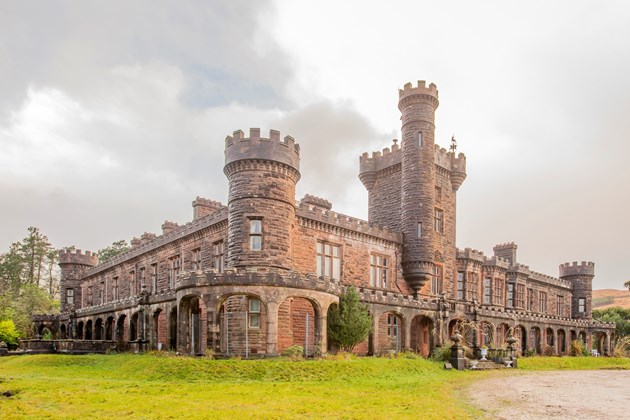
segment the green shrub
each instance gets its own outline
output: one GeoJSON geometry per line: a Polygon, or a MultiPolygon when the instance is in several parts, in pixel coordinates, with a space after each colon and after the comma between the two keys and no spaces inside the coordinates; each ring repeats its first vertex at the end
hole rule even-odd
{"type": "Polygon", "coordinates": [[[532,357],[537,355],[536,349],[534,348],[529,348],[531,349],[527,349],[523,354],[523,357],[532,357]]]}
{"type": "Polygon", "coordinates": [[[549,345],[545,345],[543,348],[542,353],[542,355],[547,357],[556,355],[555,354],[555,349],[554,347],[549,345]]]}
{"type": "Polygon", "coordinates": [[[0,340],[6,343],[10,347],[14,347],[18,346],[19,342],[20,334],[17,330],[12,320],[6,320],[4,321],[0,321],[0,340]]]}
{"type": "Polygon", "coordinates": [[[292,360],[297,360],[302,359],[304,351],[303,347],[298,345],[294,345],[284,350],[281,354],[283,356],[288,357],[292,360]]]}
{"type": "Polygon", "coordinates": [[[443,361],[449,361],[451,356],[451,351],[450,347],[446,346],[442,346],[444,347],[436,347],[433,352],[431,356],[432,360],[443,361]]]}
{"type": "Polygon", "coordinates": [[[588,353],[582,341],[578,340],[573,340],[570,345],[569,351],[569,355],[572,356],[577,357],[581,357],[587,355],[588,353]]]}

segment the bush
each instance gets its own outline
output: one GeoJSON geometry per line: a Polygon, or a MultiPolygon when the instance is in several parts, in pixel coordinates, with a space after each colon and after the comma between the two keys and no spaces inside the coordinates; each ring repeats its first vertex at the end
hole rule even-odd
{"type": "Polygon", "coordinates": [[[617,340],[617,341],[614,348],[614,356],[617,357],[630,357],[630,336],[626,336],[617,340]]]}
{"type": "Polygon", "coordinates": [[[15,324],[10,320],[6,320],[4,321],[0,321],[0,340],[6,343],[10,348],[14,348],[18,346],[19,342],[20,334],[17,330],[15,324]]]}
{"type": "Polygon", "coordinates": [[[298,345],[294,345],[284,350],[281,354],[283,356],[288,357],[292,360],[298,360],[302,359],[304,351],[303,347],[298,345]]]}
{"type": "Polygon", "coordinates": [[[588,352],[582,341],[578,340],[573,340],[570,345],[569,351],[569,355],[572,356],[576,357],[580,357],[588,355],[588,352]]]}
{"type": "Polygon", "coordinates": [[[354,287],[350,286],[339,296],[339,305],[331,305],[328,314],[328,321],[327,328],[328,338],[331,344],[345,351],[352,351],[357,344],[363,341],[367,338],[372,327],[372,318],[365,303],[361,302],[358,294],[354,287]]]}
{"type": "Polygon", "coordinates": [[[543,356],[549,357],[550,356],[554,356],[555,354],[555,349],[554,347],[549,345],[545,345],[543,348],[542,352],[543,356]]]}
{"type": "Polygon", "coordinates": [[[523,353],[523,357],[532,357],[537,355],[536,349],[534,348],[530,348],[523,353]]]}
{"type": "Polygon", "coordinates": [[[446,346],[442,346],[444,347],[436,347],[433,352],[431,358],[434,360],[441,361],[445,362],[450,360],[451,355],[451,351],[450,347],[446,346]]]}

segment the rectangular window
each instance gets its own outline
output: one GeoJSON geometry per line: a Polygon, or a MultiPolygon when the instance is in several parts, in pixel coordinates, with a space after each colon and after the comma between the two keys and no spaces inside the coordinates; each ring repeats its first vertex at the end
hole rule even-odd
{"type": "Polygon", "coordinates": [[[260,328],[260,315],[261,301],[257,299],[249,299],[249,328],[260,328]]]}
{"type": "Polygon", "coordinates": [[[224,245],[223,241],[218,241],[213,244],[213,267],[218,273],[222,273],[224,270],[224,245]]]}
{"type": "Polygon", "coordinates": [[[178,254],[177,256],[171,257],[169,260],[169,289],[173,289],[175,285],[175,280],[178,275],[180,272],[181,266],[181,262],[180,257],[178,254]]]}
{"type": "Polygon", "coordinates": [[[263,236],[262,227],[262,219],[250,219],[250,250],[259,251],[262,249],[262,234],[263,236]]]}
{"type": "Polygon", "coordinates": [[[129,274],[130,279],[129,284],[129,296],[133,296],[135,295],[136,285],[136,276],[135,271],[130,271],[129,274]]]}
{"type": "Polygon", "coordinates": [[[370,286],[375,287],[381,287],[386,288],[388,285],[388,269],[389,271],[388,262],[389,262],[387,257],[382,255],[370,255],[370,286]]]}
{"type": "Polygon", "coordinates": [[[157,263],[155,263],[151,265],[151,287],[152,293],[157,293],[158,275],[158,267],[157,263]]]}
{"type": "Polygon", "coordinates": [[[420,238],[422,237],[423,230],[422,229],[422,222],[418,222],[417,225],[417,237],[420,238]]]}
{"type": "Polygon", "coordinates": [[[485,278],[484,281],[484,304],[491,304],[492,302],[492,282],[491,278],[485,278]]]}
{"type": "Polygon", "coordinates": [[[533,289],[527,289],[527,310],[529,311],[533,311],[534,303],[534,293],[533,289]]]}
{"type": "Polygon", "coordinates": [[[145,282],[146,280],[145,272],[145,268],[143,267],[139,269],[140,277],[140,279],[137,291],[136,291],[138,294],[142,292],[143,288],[147,287],[146,286],[145,282]]]}
{"type": "Polygon", "coordinates": [[[320,277],[325,277],[339,280],[341,276],[341,246],[323,242],[317,242],[316,251],[316,274],[320,277]]]}
{"type": "Polygon", "coordinates": [[[444,219],[443,210],[437,209],[436,207],[435,212],[435,231],[439,233],[443,233],[444,231],[444,219]]]}
{"type": "Polygon", "coordinates": [[[478,281],[479,277],[478,273],[469,273],[468,278],[466,283],[467,287],[467,299],[470,300],[476,299],[475,300],[479,301],[478,296],[478,281]]]}
{"type": "Polygon", "coordinates": [[[539,294],[539,311],[544,314],[545,313],[547,313],[547,293],[545,292],[540,291],[539,294]]]}
{"type": "Polygon", "coordinates": [[[104,289],[102,284],[101,287],[99,290],[99,302],[101,305],[105,303],[104,300],[104,289]]]}
{"type": "Polygon", "coordinates": [[[388,314],[387,323],[387,333],[389,337],[394,337],[394,338],[398,336],[398,318],[397,316],[392,314],[388,314]]]}
{"type": "Polygon", "coordinates": [[[66,291],[66,303],[69,305],[74,305],[74,289],[68,288],[66,291]]]}
{"type": "Polygon", "coordinates": [[[433,274],[431,282],[431,293],[435,295],[442,293],[443,271],[443,267],[439,265],[434,266],[433,274]]]}
{"type": "Polygon", "coordinates": [[[87,301],[87,305],[92,305],[93,303],[93,286],[88,286],[87,301]]]}
{"type": "Polygon", "coordinates": [[[515,284],[510,282],[507,286],[507,296],[506,307],[513,308],[514,306],[514,294],[515,284]]]}
{"type": "Polygon", "coordinates": [[[503,286],[504,282],[503,279],[495,278],[494,281],[494,303],[497,304],[501,305],[503,301],[504,297],[503,296],[503,286]]]}
{"type": "Polygon", "coordinates": [[[112,296],[114,301],[117,301],[119,298],[119,279],[118,277],[114,277],[112,280],[113,283],[112,288],[112,296]]]}
{"type": "Polygon", "coordinates": [[[435,188],[436,194],[436,202],[440,203],[442,200],[442,189],[440,186],[436,186],[435,188]]]}
{"type": "Polygon", "coordinates": [[[557,295],[556,306],[556,315],[559,316],[564,316],[564,296],[560,295],[557,295]]]}
{"type": "Polygon", "coordinates": [[[578,312],[581,313],[585,313],[585,307],[586,299],[584,298],[579,298],[578,301],[578,312]]]}
{"type": "Polygon", "coordinates": [[[523,284],[517,284],[516,289],[516,301],[515,303],[517,308],[525,309],[525,285],[523,284]]]}
{"type": "Polygon", "coordinates": [[[191,257],[191,266],[192,270],[199,270],[202,268],[201,265],[201,250],[202,249],[199,248],[192,250],[191,257]]]}
{"type": "Polygon", "coordinates": [[[465,280],[465,273],[463,272],[458,272],[457,291],[457,298],[463,301],[466,297],[465,280]]]}

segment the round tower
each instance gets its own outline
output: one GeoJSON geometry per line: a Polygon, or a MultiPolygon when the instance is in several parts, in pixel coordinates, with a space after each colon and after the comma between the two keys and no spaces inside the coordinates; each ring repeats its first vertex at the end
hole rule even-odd
{"type": "Polygon", "coordinates": [[[68,312],[75,308],[80,308],[82,303],[81,286],[81,281],[86,270],[98,264],[98,255],[86,250],[84,254],[80,249],[72,251],[63,249],[59,251],[59,265],[61,270],[60,287],[60,296],[61,312],[68,312]]]}
{"type": "Polygon", "coordinates": [[[572,291],[571,306],[572,318],[583,319],[592,319],[592,281],[594,277],[594,262],[583,262],[579,264],[577,262],[560,264],[559,269],[559,278],[572,282],[572,291]]]}
{"type": "Polygon", "coordinates": [[[300,178],[299,165],[299,146],[291,136],[286,136],[281,141],[279,132],[271,129],[269,138],[260,138],[260,129],[252,128],[248,137],[240,130],[227,137],[225,144],[225,164],[224,171],[229,181],[228,218],[227,268],[252,269],[263,272],[270,269],[292,270],[291,244],[292,240],[292,225],[295,219],[295,187],[300,178]]]}
{"type": "Polygon", "coordinates": [[[398,107],[401,112],[402,130],[401,152],[402,150],[401,214],[404,248],[403,246],[402,264],[403,276],[407,283],[417,292],[424,283],[430,279],[433,273],[435,215],[435,130],[434,115],[439,104],[437,86],[432,83],[427,87],[425,81],[418,81],[417,88],[408,83],[400,90],[398,107]]]}

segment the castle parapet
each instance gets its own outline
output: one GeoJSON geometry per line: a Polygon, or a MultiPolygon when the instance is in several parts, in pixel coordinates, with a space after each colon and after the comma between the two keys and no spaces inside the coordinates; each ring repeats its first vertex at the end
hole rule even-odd
{"type": "Polygon", "coordinates": [[[331,210],[332,208],[332,203],[326,199],[308,194],[306,194],[299,203],[303,203],[317,207],[319,207],[325,210],[331,210]]]}
{"type": "Polygon", "coordinates": [[[299,172],[300,152],[300,146],[295,141],[293,137],[287,135],[281,140],[279,131],[271,129],[268,138],[260,137],[260,128],[251,128],[249,137],[244,137],[244,132],[241,130],[234,131],[233,136],[227,136],[225,142],[225,162],[226,166],[235,161],[252,159],[257,160],[268,160],[283,163],[293,168],[299,172]]]}
{"type": "Polygon", "coordinates": [[[83,265],[92,267],[98,265],[98,255],[86,250],[84,254],[80,249],[73,250],[63,250],[63,249],[59,251],[59,264],[72,264],[83,265]]]}
{"type": "Polygon", "coordinates": [[[417,82],[417,87],[415,87],[410,83],[406,83],[403,87],[403,89],[399,89],[399,104],[403,104],[404,100],[412,96],[423,95],[432,97],[438,100],[438,93],[437,86],[432,82],[427,88],[425,80],[421,80],[417,82]]]}
{"type": "Polygon", "coordinates": [[[192,202],[193,212],[193,220],[199,219],[215,212],[224,207],[222,203],[216,201],[197,196],[195,200],[192,202]]]}
{"type": "Polygon", "coordinates": [[[594,270],[594,263],[590,262],[582,261],[580,264],[576,261],[571,264],[567,262],[559,266],[559,277],[562,278],[572,276],[589,276],[593,277],[595,275],[594,270]]]}
{"type": "Polygon", "coordinates": [[[497,267],[505,269],[509,268],[510,264],[508,260],[497,256],[493,256],[491,257],[486,257],[484,261],[484,266],[491,267],[497,267]]]}
{"type": "Polygon", "coordinates": [[[486,258],[483,252],[475,249],[469,248],[461,249],[457,248],[457,259],[467,259],[482,262],[486,261],[486,258]]]}
{"type": "Polygon", "coordinates": [[[366,152],[360,156],[360,163],[359,178],[369,192],[371,190],[375,183],[378,172],[389,167],[400,164],[402,160],[400,147],[397,143],[398,139],[394,139],[391,149],[386,147],[381,151],[372,152],[371,156],[366,152]]]}
{"type": "Polygon", "coordinates": [[[493,247],[494,255],[505,259],[509,261],[510,265],[515,265],[517,262],[516,256],[516,252],[518,247],[514,242],[508,242],[510,243],[499,244],[493,247]]]}
{"type": "Polygon", "coordinates": [[[167,235],[179,226],[176,222],[169,221],[165,221],[162,225],[162,229],[163,235],[167,235]]]}

